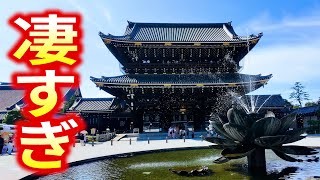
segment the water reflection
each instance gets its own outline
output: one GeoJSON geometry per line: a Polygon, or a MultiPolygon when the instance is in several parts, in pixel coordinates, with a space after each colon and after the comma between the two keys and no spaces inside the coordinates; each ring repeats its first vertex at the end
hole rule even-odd
{"type": "MultiPolygon", "coordinates": [[[[280,159],[270,151],[266,150],[268,176],[264,177],[252,177],[248,175],[247,169],[246,158],[244,158],[222,165],[214,164],[211,162],[219,156],[220,151],[214,151],[206,149],[194,150],[167,152],[141,155],[125,158],[103,160],[72,167],[64,173],[55,174],[39,178],[43,180],[64,179],[74,179],[78,180],[87,179],[151,179],[184,179],[169,171],[170,168],[179,169],[206,166],[213,172],[210,178],[221,179],[286,179],[308,179],[316,176],[320,176],[320,162],[305,162],[301,163],[297,162],[288,162],[280,159]]],[[[307,159],[307,157],[299,157],[302,159],[307,159]]],[[[197,179],[195,176],[193,179],[197,179]]]]}
{"type": "Polygon", "coordinates": [[[164,168],[164,167],[168,168],[177,166],[181,166],[182,163],[185,166],[203,165],[212,165],[212,162],[220,156],[208,156],[210,157],[205,157],[198,159],[191,160],[185,161],[178,161],[160,162],[141,163],[139,163],[133,164],[128,167],[129,169],[133,169],[150,168],[164,168]]]}
{"type": "Polygon", "coordinates": [[[79,180],[100,179],[120,179],[121,174],[123,173],[123,169],[113,162],[113,160],[102,160],[104,161],[99,161],[81,165],[72,167],[67,170],[67,171],[63,173],[54,174],[47,176],[38,178],[41,180],[71,180],[79,180]]]}

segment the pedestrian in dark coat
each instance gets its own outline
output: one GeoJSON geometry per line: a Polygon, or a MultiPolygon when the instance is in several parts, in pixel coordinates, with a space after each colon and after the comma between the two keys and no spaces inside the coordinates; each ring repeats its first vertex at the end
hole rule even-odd
{"type": "Polygon", "coordinates": [[[2,156],[2,151],[4,144],[4,140],[0,134],[0,153],[2,156]]]}

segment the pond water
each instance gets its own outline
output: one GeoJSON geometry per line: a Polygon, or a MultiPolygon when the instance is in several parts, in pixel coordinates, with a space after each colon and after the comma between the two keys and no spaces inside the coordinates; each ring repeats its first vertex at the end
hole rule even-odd
{"type": "MultiPolygon", "coordinates": [[[[250,177],[247,172],[246,158],[236,160],[223,164],[214,164],[212,161],[219,157],[220,150],[206,149],[199,149],[197,150],[186,150],[165,152],[136,155],[131,157],[112,159],[107,159],[72,167],[63,173],[55,174],[38,178],[43,180],[64,179],[75,179],[79,180],[86,179],[131,179],[135,180],[146,179],[193,179],[224,179],[228,180],[233,179],[260,179],[276,179],[280,178],[285,179],[305,179],[317,177],[320,177],[320,162],[307,162],[297,163],[287,162],[278,158],[273,152],[268,150],[266,151],[267,161],[268,176],[263,178],[259,177],[250,177]],[[199,177],[185,177],[177,175],[169,171],[170,168],[178,170],[191,170],[202,166],[207,166],[212,172],[209,176],[199,177]]],[[[303,159],[307,159],[307,157],[299,157],[303,159]]]]}

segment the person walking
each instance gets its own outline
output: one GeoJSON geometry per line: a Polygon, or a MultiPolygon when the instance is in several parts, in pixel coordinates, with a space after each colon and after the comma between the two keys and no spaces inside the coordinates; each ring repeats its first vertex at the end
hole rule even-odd
{"type": "Polygon", "coordinates": [[[4,140],[1,134],[0,136],[0,155],[2,155],[2,152],[4,144],[4,140]]]}
{"type": "Polygon", "coordinates": [[[82,133],[80,136],[80,142],[81,146],[84,146],[84,135],[82,133]]]}
{"type": "Polygon", "coordinates": [[[7,145],[7,152],[10,156],[11,154],[13,149],[13,145],[12,138],[10,138],[7,145]]]}

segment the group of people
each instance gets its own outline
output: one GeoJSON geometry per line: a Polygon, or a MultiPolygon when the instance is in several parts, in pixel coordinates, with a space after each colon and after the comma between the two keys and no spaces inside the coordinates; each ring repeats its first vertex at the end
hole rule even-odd
{"type": "Polygon", "coordinates": [[[168,137],[170,138],[174,138],[172,139],[178,138],[189,137],[189,129],[187,128],[183,128],[185,129],[178,127],[180,126],[171,126],[168,130],[168,137]]]}
{"type": "Polygon", "coordinates": [[[13,138],[11,137],[10,136],[7,142],[5,142],[5,140],[0,133],[0,155],[2,155],[8,153],[10,155],[11,155],[14,149],[13,138]]]}
{"type": "Polygon", "coordinates": [[[87,145],[86,144],[87,139],[85,134],[80,134],[79,140],[80,138],[80,144],[83,146],[87,145]]]}

